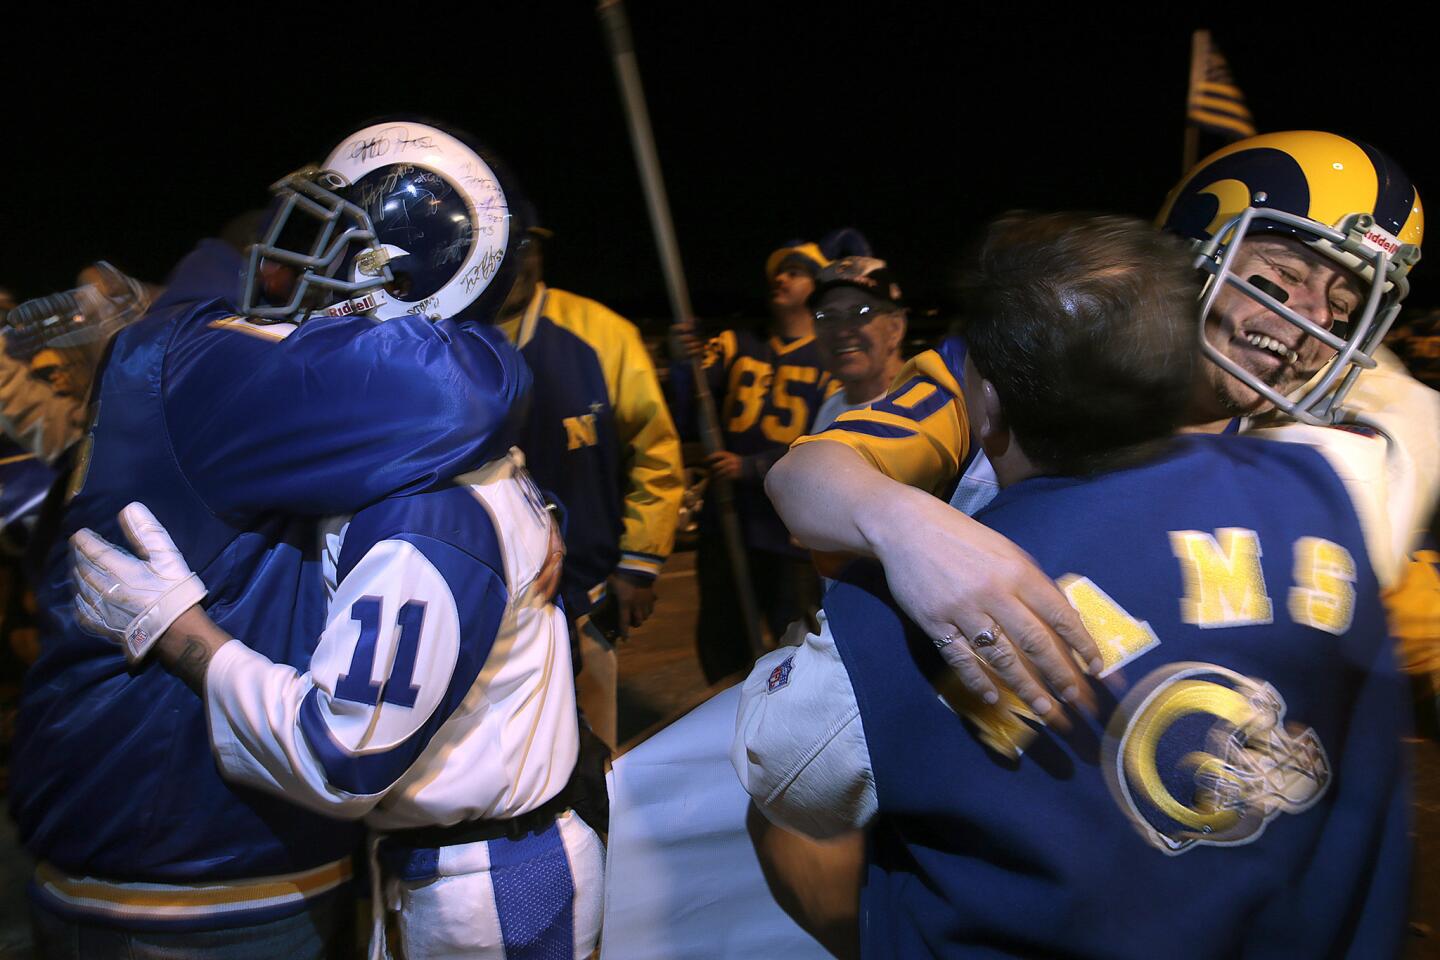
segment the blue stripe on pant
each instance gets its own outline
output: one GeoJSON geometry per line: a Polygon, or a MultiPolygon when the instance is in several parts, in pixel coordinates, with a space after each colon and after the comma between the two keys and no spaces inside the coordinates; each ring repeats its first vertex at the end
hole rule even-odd
{"type": "Polygon", "coordinates": [[[574,953],[573,917],[574,881],[569,861],[557,825],[552,824],[545,831],[512,840],[492,840],[488,846],[491,866],[490,875],[507,960],[572,960],[574,953]]]}

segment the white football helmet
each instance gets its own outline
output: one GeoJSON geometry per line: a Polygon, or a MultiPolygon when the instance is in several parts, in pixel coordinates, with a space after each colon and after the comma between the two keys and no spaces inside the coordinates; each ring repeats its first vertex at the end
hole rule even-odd
{"type": "Polygon", "coordinates": [[[259,242],[251,246],[241,313],[259,319],[302,321],[310,317],[366,314],[380,321],[417,314],[433,318],[488,318],[510,290],[528,224],[511,179],[496,172],[499,164],[456,135],[424,122],[397,121],[372,124],[344,139],[319,167],[304,167],[271,186],[279,202],[259,242]],[[294,270],[294,283],[275,284],[266,277],[269,264],[294,270]]]}

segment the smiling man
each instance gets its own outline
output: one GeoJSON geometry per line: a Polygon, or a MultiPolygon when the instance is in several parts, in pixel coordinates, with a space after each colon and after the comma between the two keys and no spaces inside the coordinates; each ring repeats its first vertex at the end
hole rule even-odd
{"type": "Polygon", "coordinates": [[[816,337],[828,370],[844,389],[829,396],[817,412],[812,432],[824,431],[842,412],[857,409],[882,398],[903,365],[899,349],[906,330],[906,311],[900,290],[885,261],[869,257],[846,257],[823,268],[815,280],[815,291],[809,299],[814,315],[816,337]]]}
{"type": "MultiPolygon", "coordinates": [[[[1335,351],[1317,339],[1308,336],[1260,302],[1230,287],[1218,294],[1216,307],[1206,324],[1206,341],[1225,358],[1245,369],[1283,396],[1295,392],[1335,355],[1335,351]]],[[[1265,294],[1314,319],[1327,329],[1343,330],[1362,301],[1357,277],[1291,238],[1273,237],[1244,241],[1237,256],[1234,271],[1265,294]]],[[[1230,376],[1218,365],[1197,382],[1191,402],[1196,421],[1224,421],[1260,411],[1268,401],[1251,386],[1230,376]]]]}
{"type": "Polygon", "coordinates": [[[1394,162],[1372,147],[1327,133],[1305,131],[1265,135],[1241,141],[1205,159],[1171,192],[1157,220],[1163,229],[1196,242],[1198,267],[1212,276],[1201,302],[1201,349],[1214,363],[1191,399],[1192,423],[1275,411],[1306,422],[1329,422],[1360,370],[1375,366],[1369,355],[1377,348],[1408,291],[1408,271],[1418,261],[1424,214],[1414,186],[1394,162]],[[1345,351],[1323,377],[1316,376],[1341,350],[1345,351]]]}

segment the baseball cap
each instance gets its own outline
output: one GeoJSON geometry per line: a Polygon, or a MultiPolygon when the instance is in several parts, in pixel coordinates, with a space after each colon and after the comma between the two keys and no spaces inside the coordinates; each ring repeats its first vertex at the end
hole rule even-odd
{"type": "Polygon", "coordinates": [[[780,271],[782,266],[796,268],[814,277],[820,269],[830,262],[818,244],[809,241],[793,240],[774,251],[766,258],[765,271],[768,280],[773,280],[780,271]]]}
{"type": "Polygon", "coordinates": [[[896,307],[904,307],[904,300],[899,286],[885,261],[867,256],[853,256],[842,258],[825,265],[815,277],[815,289],[806,302],[813,307],[827,290],[845,286],[855,287],[879,300],[891,303],[896,307]]]}

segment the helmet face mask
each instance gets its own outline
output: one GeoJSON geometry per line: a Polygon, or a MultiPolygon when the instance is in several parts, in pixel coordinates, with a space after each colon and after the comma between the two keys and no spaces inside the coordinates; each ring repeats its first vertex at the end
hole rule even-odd
{"type": "Polygon", "coordinates": [[[1424,216],[1413,186],[1396,165],[1376,149],[1324,132],[1294,132],[1259,136],[1237,142],[1202,161],[1172,192],[1158,220],[1161,227],[1194,240],[1197,268],[1208,276],[1200,304],[1199,342],[1205,357],[1263,401],[1304,423],[1331,423],[1341,416],[1340,403],[1362,370],[1376,366],[1373,357],[1408,291],[1408,272],[1419,259],[1424,216]],[[1316,370],[1294,371],[1311,377],[1298,391],[1280,389],[1223,352],[1209,337],[1227,321],[1218,305],[1235,302],[1235,295],[1247,298],[1301,333],[1293,354],[1334,354],[1316,370]],[[1342,322],[1296,309],[1283,285],[1249,275],[1244,248],[1262,238],[1283,238],[1303,246],[1315,260],[1355,282],[1360,301],[1342,322]]]}
{"type": "Polygon", "coordinates": [[[308,306],[316,305],[316,293],[329,292],[327,299],[354,297],[380,288],[394,279],[385,265],[369,214],[342,195],[349,185],[337,174],[310,165],[284,177],[270,188],[280,201],[264,237],[250,248],[245,294],[241,309],[247,316],[276,320],[295,319],[308,306]],[[283,304],[268,304],[263,301],[262,262],[278,263],[294,270],[297,276],[283,304]],[[365,263],[370,269],[355,280],[335,276],[352,256],[356,263],[365,263]],[[296,249],[295,237],[309,228],[310,234],[304,250],[296,249]],[[358,255],[352,252],[352,245],[360,245],[358,255]],[[310,218],[308,222],[298,221],[301,216],[310,218]]]}
{"type": "Polygon", "coordinates": [[[525,232],[512,225],[511,203],[496,171],[475,149],[442,129],[419,123],[383,123],[357,131],[332,152],[322,167],[305,167],[275,183],[276,211],[262,240],[251,248],[242,311],[260,319],[302,321],[310,317],[363,313],[381,321],[416,314],[436,319],[481,314],[502,300],[516,269],[518,243],[511,241],[525,232]],[[275,295],[273,266],[294,270],[296,282],[275,295]]]}
{"type": "Polygon", "coordinates": [[[1338,413],[1338,405],[1362,370],[1376,366],[1372,354],[1393,322],[1408,288],[1407,272],[1419,256],[1418,246],[1388,242],[1369,214],[1352,215],[1335,228],[1282,211],[1250,206],[1217,231],[1214,237],[1198,244],[1195,266],[1209,277],[1202,295],[1198,339],[1203,355],[1278,409],[1305,423],[1330,423],[1338,413]],[[1308,381],[1300,393],[1287,396],[1219,350],[1209,336],[1219,296],[1227,288],[1238,291],[1335,353],[1308,381]],[[1359,284],[1362,305],[1346,320],[1323,324],[1287,306],[1287,292],[1280,286],[1235,273],[1244,240],[1289,235],[1326,257],[1336,268],[1346,270],[1359,284]]]}

